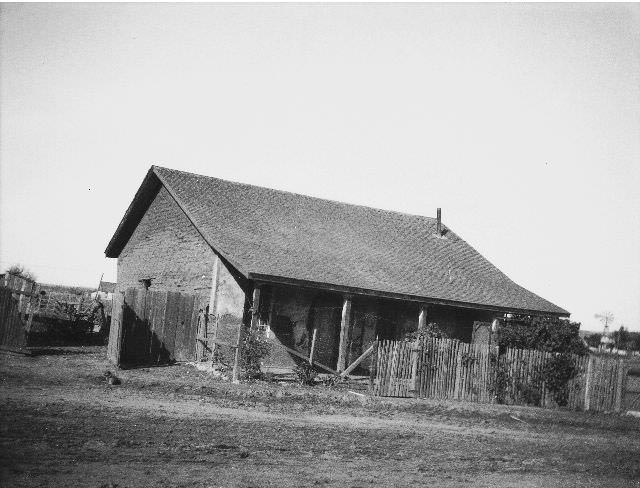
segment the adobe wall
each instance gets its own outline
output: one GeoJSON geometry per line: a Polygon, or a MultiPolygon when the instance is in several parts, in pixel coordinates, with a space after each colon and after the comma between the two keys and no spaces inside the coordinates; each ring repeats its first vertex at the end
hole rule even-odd
{"type": "MultiPolygon", "coordinates": [[[[242,324],[248,324],[247,310],[250,306],[246,299],[251,292],[248,282],[242,277],[230,266],[225,264],[222,259],[217,259],[214,265],[214,277],[213,282],[215,288],[211,298],[211,307],[209,313],[214,316],[215,320],[209,322],[208,335],[212,334],[218,340],[233,346],[237,344],[239,329],[242,324]]],[[[218,346],[216,350],[224,356],[222,360],[230,362],[236,351],[230,346],[218,346]]]]}
{"type": "Polygon", "coordinates": [[[151,279],[151,290],[163,290],[202,294],[210,294],[213,266],[217,257],[165,188],[162,186],[119,256],[117,269],[118,277],[116,291],[123,291],[128,287],[142,287],[140,280],[151,279]]]}

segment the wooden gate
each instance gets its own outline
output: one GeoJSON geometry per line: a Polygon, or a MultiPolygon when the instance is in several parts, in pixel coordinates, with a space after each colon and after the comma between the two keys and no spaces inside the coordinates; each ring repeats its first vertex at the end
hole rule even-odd
{"type": "Polygon", "coordinates": [[[131,288],[114,296],[113,311],[107,355],[110,361],[119,366],[132,366],[166,364],[175,361],[184,361],[195,360],[196,352],[196,340],[199,323],[205,319],[204,308],[208,302],[208,297],[177,292],[151,291],[145,289],[131,288]]]}

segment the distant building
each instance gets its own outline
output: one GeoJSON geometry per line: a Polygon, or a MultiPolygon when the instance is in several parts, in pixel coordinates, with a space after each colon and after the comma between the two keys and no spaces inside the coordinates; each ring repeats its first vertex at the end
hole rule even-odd
{"type": "Polygon", "coordinates": [[[104,281],[100,281],[98,289],[96,292],[91,293],[91,298],[93,299],[98,298],[102,300],[112,300],[113,294],[116,288],[116,283],[104,281]]]}

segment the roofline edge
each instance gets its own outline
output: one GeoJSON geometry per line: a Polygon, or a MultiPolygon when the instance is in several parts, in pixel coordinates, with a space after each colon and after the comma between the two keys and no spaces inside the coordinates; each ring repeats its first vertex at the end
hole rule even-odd
{"type": "Polygon", "coordinates": [[[299,286],[310,288],[319,288],[324,290],[369,296],[374,296],[383,298],[400,299],[420,303],[449,306],[506,313],[520,313],[528,315],[564,317],[570,318],[570,312],[566,311],[562,312],[556,312],[516,308],[505,307],[450,300],[397,293],[387,292],[327,283],[309,281],[264,274],[249,272],[248,278],[255,281],[288,285],[299,286]]]}
{"type": "Polygon", "coordinates": [[[202,238],[210,247],[212,251],[230,264],[242,275],[247,279],[249,279],[249,273],[243,266],[239,265],[239,261],[229,255],[226,251],[222,252],[217,244],[212,242],[202,232],[192,216],[184,206],[169,184],[165,180],[156,170],[154,165],[151,169],[164,187],[173,199],[202,238]]]}
{"type": "MultiPolygon", "coordinates": [[[[134,209],[142,203],[144,192],[148,190],[152,181],[151,176],[155,175],[153,164],[147,172],[133,198],[126,210],[110,240],[104,252],[105,256],[108,258],[115,258],[119,257],[120,253],[126,244],[119,245],[119,241],[126,229],[125,228],[128,222],[133,216],[134,209]]],[[[128,235],[127,241],[132,236],[128,235]]]]}

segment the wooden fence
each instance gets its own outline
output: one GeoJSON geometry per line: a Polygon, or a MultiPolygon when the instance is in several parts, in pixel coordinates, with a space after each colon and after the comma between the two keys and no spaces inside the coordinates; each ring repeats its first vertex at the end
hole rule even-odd
{"type": "MultiPolygon", "coordinates": [[[[18,298],[18,309],[21,314],[26,314],[29,319],[33,316],[69,320],[76,315],[91,317],[95,310],[96,303],[89,293],[78,294],[54,291],[50,292],[44,292],[40,284],[15,275],[3,274],[0,278],[0,285],[11,289],[18,298]]],[[[105,316],[111,316],[112,300],[102,299],[101,304],[105,316]]]]}
{"type": "Polygon", "coordinates": [[[40,297],[37,283],[13,275],[5,274],[0,276],[0,348],[24,352],[27,345],[27,335],[31,326],[32,319],[38,308],[40,297]]]}
{"type": "Polygon", "coordinates": [[[17,305],[19,313],[29,315],[36,311],[39,305],[40,287],[37,283],[15,275],[3,274],[0,279],[0,286],[10,289],[17,300],[17,305]]]}
{"type": "MultiPolygon", "coordinates": [[[[483,344],[469,344],[454,340],[429,338],[414,342],[392,341],[381,341],[376,344],[371,373],[373,394],[380,396],[411,397],[459,400],[475,402],[496,402],[521,405],[557,406],[559,397],[544,381],[543,369],[553,366],[554,354],[531,350],[509,349],[498,352],[496,348],[483,344]]],[[[628,366],[623,359],[600,356],[571,356],[576,374],[567,384],[561,402],[569,408],[599,411],[620,411],[624,402],[624,392],[628,366]]]]}
{"type": "Polygon", "coordinates": [[[26,325],[20,313],[19,300],[10,288],[0,287],[0,348],[11,350],[23,350],[26,346],[26,325]]]}
{"type": "Polygon", "coordinates": [[[208,303],[208,298],[178,292],[150,291],[143,289],[131,288],[122,293],[115,293],[107,354],[110,361],[117,365],[130,366],[161,364],[177,361],[195,360],[196,355],[196,340],[199,324],[204,318],[203,304],[208,303]]]}

